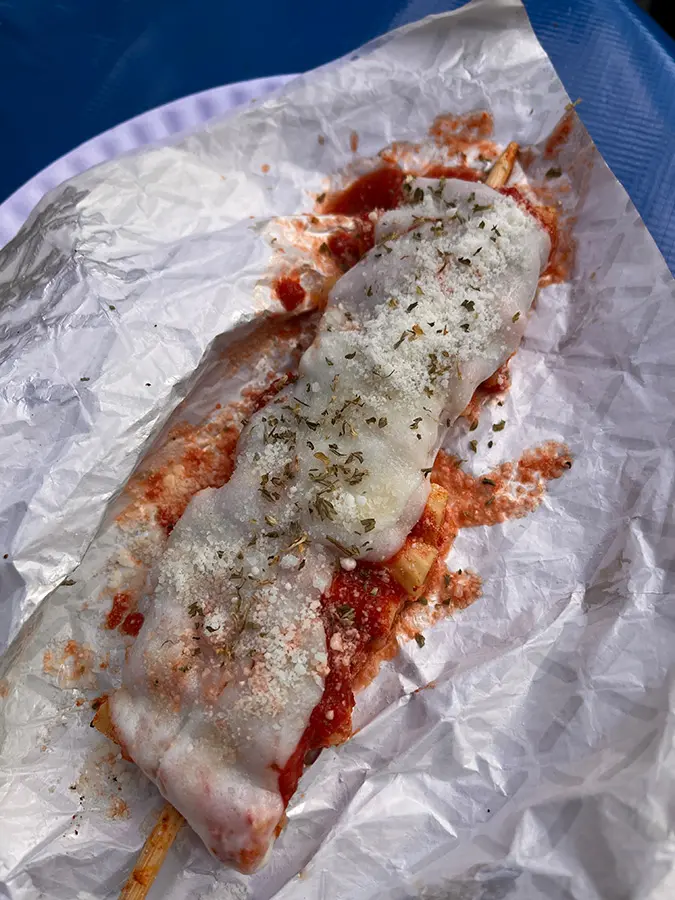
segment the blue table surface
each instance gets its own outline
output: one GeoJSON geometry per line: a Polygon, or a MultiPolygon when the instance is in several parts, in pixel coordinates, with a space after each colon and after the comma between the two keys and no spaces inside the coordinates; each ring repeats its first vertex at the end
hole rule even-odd
{"type": "MultiPolygon", "coordinates": [[[[85,140],[149,108],[216,85],[266,75],[304,71],[342,55],[379,34],[423,16],[460,7],[465,0],[347,0],[328,6],[308,0],[280,3],[276,0],[259,0],[255,5],[209,0],[0,0],[0,202],[38,171],[85,140]]],[[[671,267],[675,271],[675,43],[630,0],[524,0],[531,22],[572,98],[583,98],[578,110],[605,159],[628,190],[671,267]]]]}

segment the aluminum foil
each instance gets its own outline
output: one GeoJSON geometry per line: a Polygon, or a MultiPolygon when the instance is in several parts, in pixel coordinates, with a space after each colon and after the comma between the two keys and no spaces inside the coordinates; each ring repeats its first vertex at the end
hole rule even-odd
{"type": "MultiPolygon", "coordinates": [[[[237,900],[364,900],[541,898],[587,900],[673,897],[674,755],[670,711],[673,701],[675,549],[673,423],[675,283],[627,195],[579,128],[562,161],[571,175],[577,251],[572,282],[543,290],[514,365],[514,385],[499,413],[509,424],[488,450],[489,413],[475,433],[479,450],[469,464],[478,472],[550,438],[568,442],[576,463],[534,515],[496,527],[462,531],[449,564],[476,568],[485,581],[481,600],[428,632],[424,648],[410,642],[358,699],[356,735],[342,748],[325,751],[304,775],[269,865],[251,878],[235,875],[214,862],[188,828],[180,833],[150,897],[237,900]]],[[[0,258],[0,485],[1,640],[6,649],[0,671],[0,893],[11,900],[115,898],[162,803],[153,787],[90,727],[91,699],[116,684],[125,648],[117,633],[100,628],[112,594],[152,560],[162,540],[150,527],[124,531],[118,515],[131,500],[121,489],[137,465],[149,466],[175,422],[194,422],[288,364],[301,331],[285,341],[260,337],[261,358],[239,354],[240,342],[280,312],[264,283],[272,258],[264,221],[308,209],[308,195],[353,159],[349,134],[358,132],[360,154],[372,155],[393,140],[419,140],[437,114],[488,108],[495,118],[495,140],[537,144],[548,135],[570,101],[516,0],[479,0],[455,13],[426,20],[375,41],[348,58],[299,78],[273,97],[185,139],[106,163],[50,192],[0,258]]],[[[449,448],[466,452],[466,435],[457,429],[449,448]]]]}

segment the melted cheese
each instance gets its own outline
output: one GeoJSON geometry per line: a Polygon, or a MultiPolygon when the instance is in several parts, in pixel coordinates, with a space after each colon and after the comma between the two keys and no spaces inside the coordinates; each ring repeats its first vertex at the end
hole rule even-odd
{"type": "Polygon", "coordinates": [[[302,358],[298,379],[251,419],[241,437],[235,474],[222,489],[203,491],[194,498],[172,534],[164,556],[154,574],[152,604],[125,668],[123,687],[111,699],[111,714],[126,751],[186,818],[216,856],[248,872],[262,862],[284,809],[276,778],[297,745],[323,692],[327,658],[320,600],[340,560],[348,568],[354,559],[385,560],[396,552],[423,511],[428,493],[428,473],[447,428],[465,408],[477,386],[498,368],[517,347],[549,248],[548,235],[515,202],[486,187],[455,180],[444,182],[419,180],[410,185],[411,206],[384,215],[378,223],[376,247],[335,285],[318,337],[302,358]]]}

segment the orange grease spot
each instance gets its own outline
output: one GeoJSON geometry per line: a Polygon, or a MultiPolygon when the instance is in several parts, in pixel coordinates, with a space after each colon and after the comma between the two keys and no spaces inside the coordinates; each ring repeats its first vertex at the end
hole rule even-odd
{"type": "Polygon", "coordinates": [[[570,137],[573,129],[576,114],[574,109],[569,109],[563,116],[550,135],[546,143],[544,153],[544,158],[550,159],[557,155],[557,154],[570,137]]]}
{"type": "Polygon", "coordinates": [[[78,644],[75,640],[69,639],[60,652],[45,650],[43,657],[43,671],[47,674],[57,677],[60,685],[64,687],[72,686],[74,683],[86,680],[91,676],[94,663],[94,654],[90,647],[78,644]]]}
{"type": "Polygon", "coordinates": [[[493,129],[493,118],[487,111],[477,111],[462,116],[447,114],[439,116],[435,119],[429,131],[429,135],[433,138],[436,145],[451,154],[459,154],[465,156],[470,150],[477,150],[482,157],[488,159],[497,158],[498,150],[494,142],[489,139],[493,129]]]}
{"type": "Polygon", "coordinates": [[[358,151],[359,141],[359,137],[356,131],[352,131],[350,135],[350,148],[353,153],[355,153],[358,151]]]}
{"type": "Polygon", "coordinates": [[[130,812],[128,805],[121,797],[114,797],[110,802],[107,813],[110,819],[124,819],[129,818],[130,812]]]}

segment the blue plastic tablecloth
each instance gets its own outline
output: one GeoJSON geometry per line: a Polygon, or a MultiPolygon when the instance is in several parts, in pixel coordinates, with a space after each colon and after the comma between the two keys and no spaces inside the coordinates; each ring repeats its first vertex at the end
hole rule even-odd
{"type": "MultiPolygon", "coordinates": [[[[401,24],[463,5],[464,0],[344,0],[327,6],[312,0],[296,0],[292,3],[264,0],[249,4],[211,0],[0,0],[0,202],[39,170],[83,141],[145,110],[208,87],[259,76],[307,70],[350,51],[371,38],[401,24]]],[[[671,267],[675,271],[675,43],[630,0],[524,0],[534,28],[572,97],[583,99],[578,111],[611,168],[627,189],[671,267]]]]}

